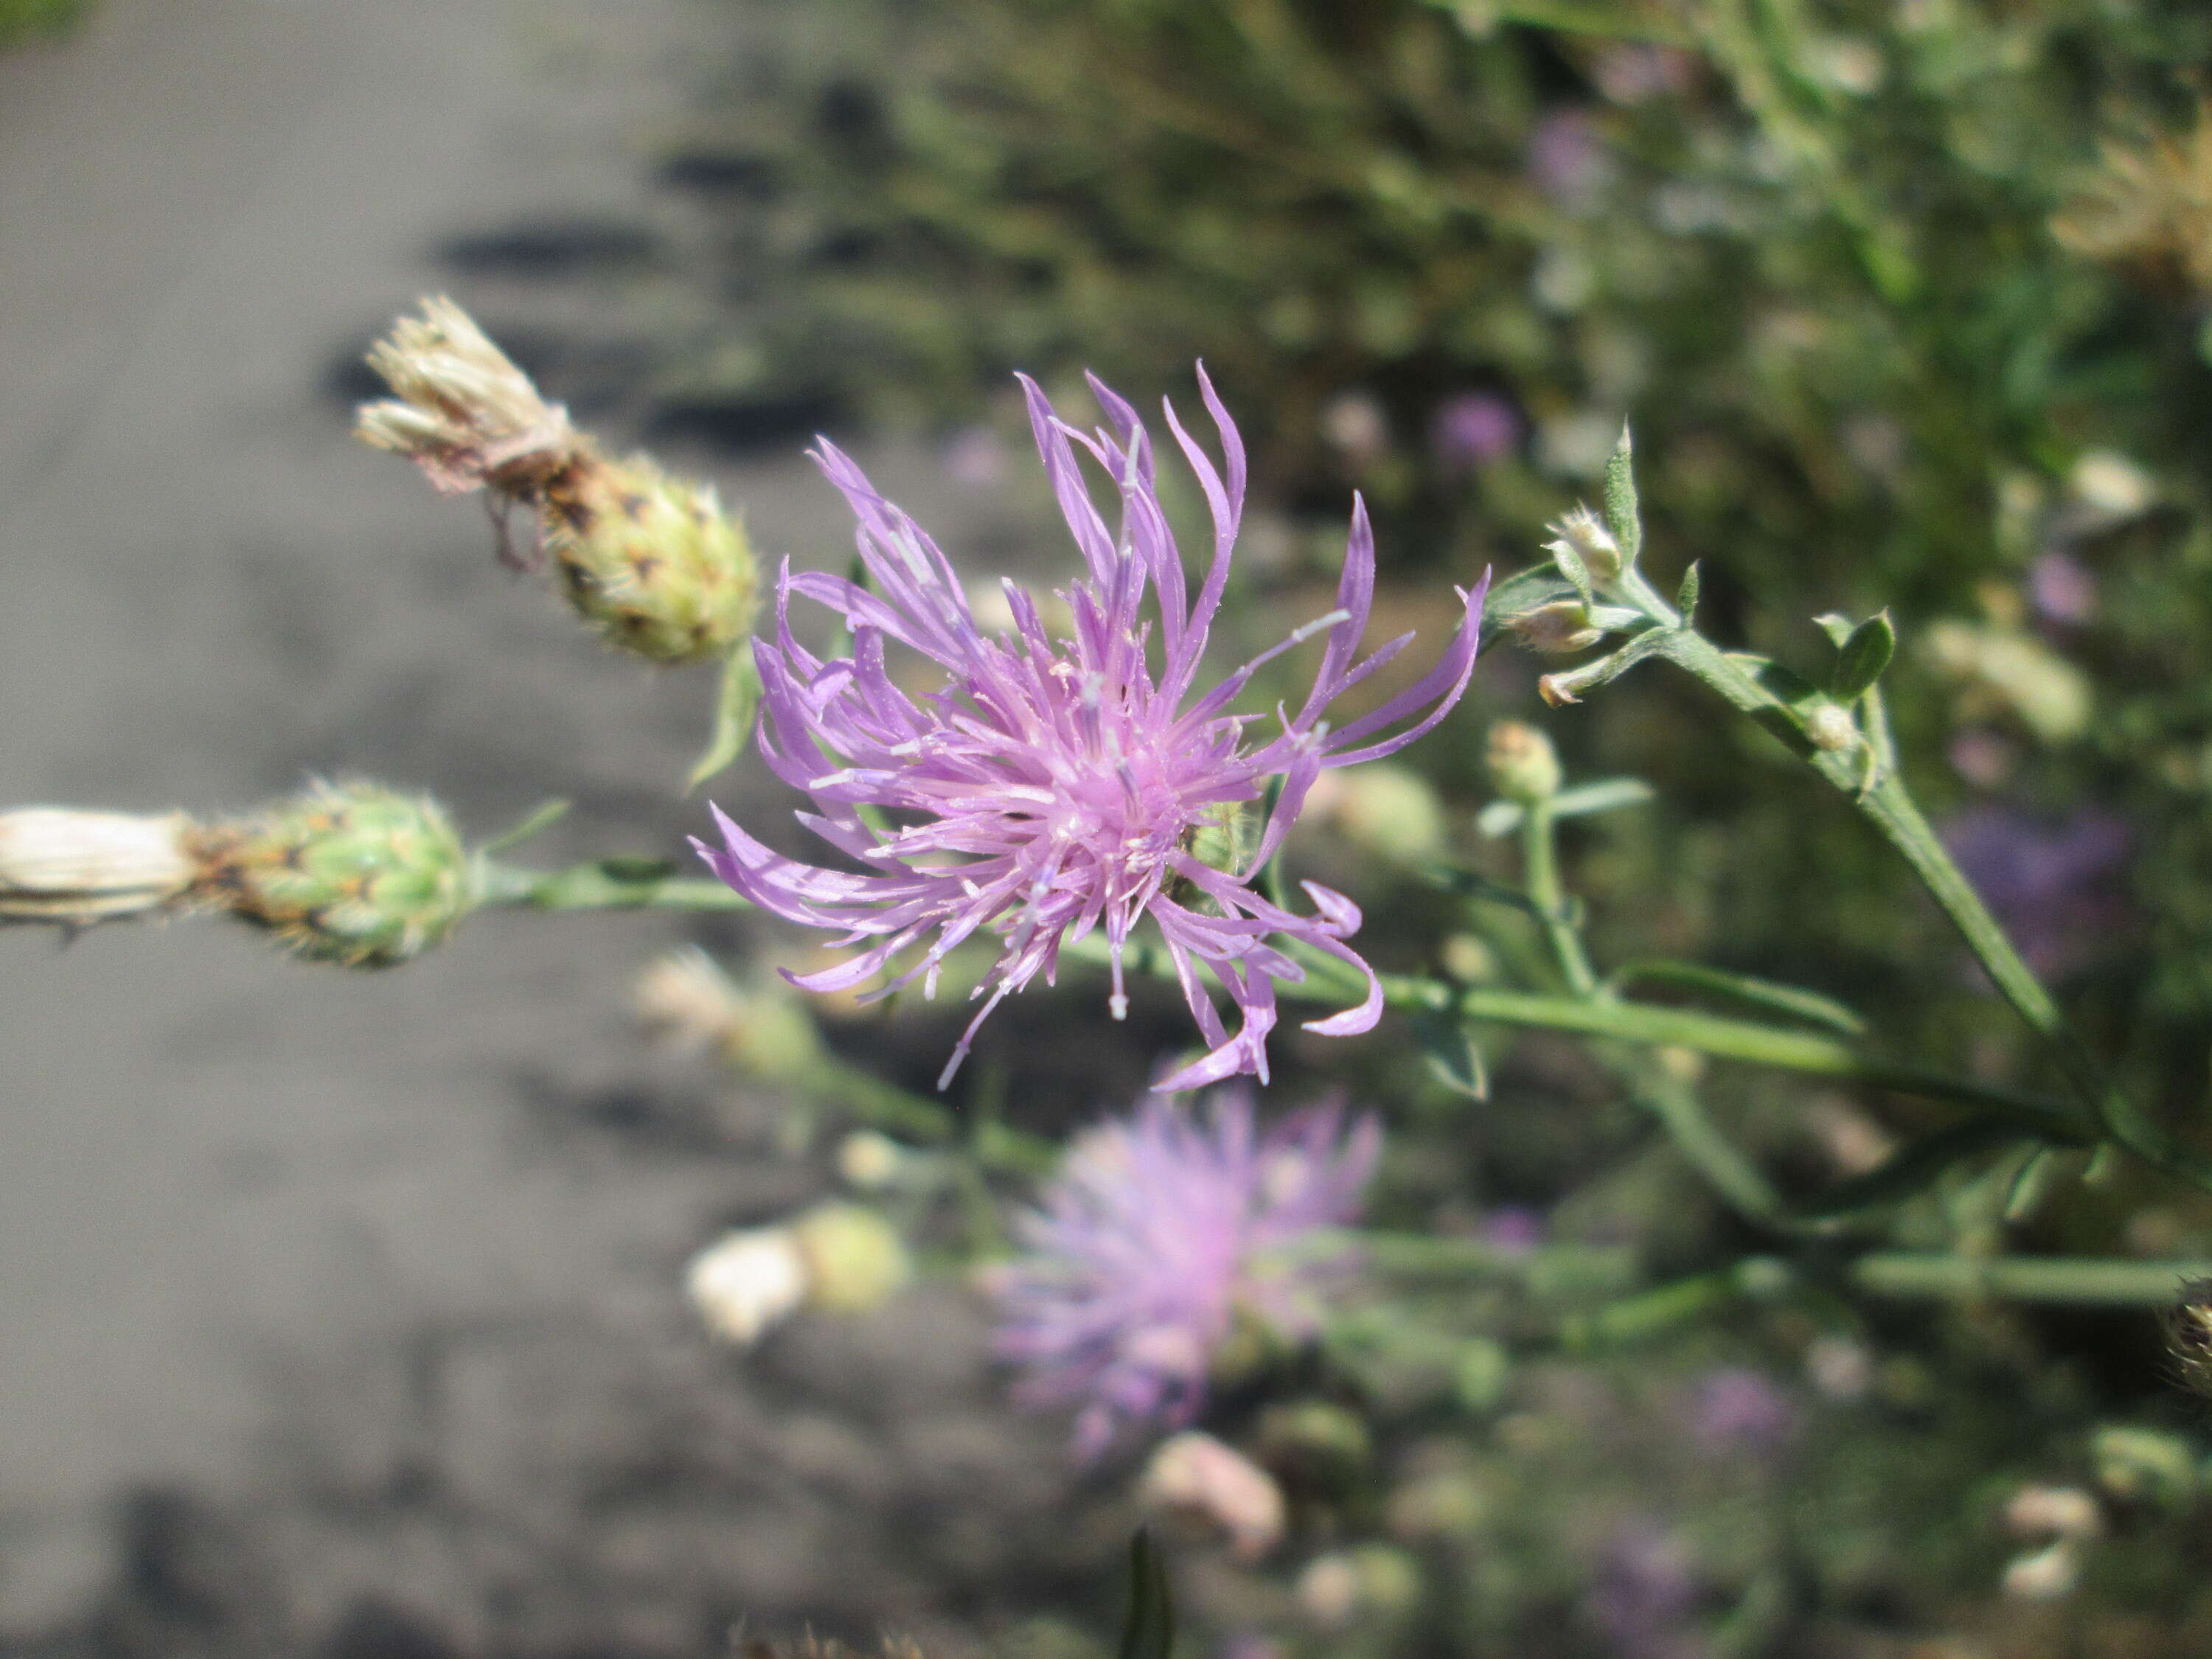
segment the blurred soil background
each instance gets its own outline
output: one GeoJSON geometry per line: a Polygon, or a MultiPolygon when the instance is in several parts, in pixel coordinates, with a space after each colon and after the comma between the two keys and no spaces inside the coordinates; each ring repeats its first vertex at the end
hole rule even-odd
{"type": "MultiPolygon", "coordinates": [[[[681,1263],[720,1227],[787,1212],[821,1183],[806,1165],[761,1156],[759,1114],[698,1067],[651,1054],[624,1013],[635,966],[675,939],[732,938],[677,917],[485,915],[422,963],[383,976],[299,966],[241,931],[195,925],[3,936],[8,1031],[0,1064],[0,1653],[129,1655],[657,1654],[719,1650],[729,1632],[911,1632],[943,1654],[1030,1606],[1100,1590],[1054,1564],[1099,1554],[1043,1520],[1065,1497],[1056,1431],[1002,1413],[967,1302],[940,1284],[864,1321],[798,1323],[743,1359],[712,1350],[679,1300],[681,1263]]],[[[617,445],[641,436],[624,391],[654,319],[655,155],[696,20],[672,0],[606,6],[478,0],[106,0],[67,39],[0,57],[0,800],[223,811],[346,772],[435,791],[479,838],[558,795],[576,808],[531,854],[676,854],[702,811],[675,793],[708,724],[712,672],[655,674],[592,646],[538,587],[500,576],[482,517],[348,436],[361,349],[421,293],[450,289],[617,445]]],[[[720,453],[655,433],[664,459],[717,479],[768,557],[842,558],[845,515],[799,454],[802,409],[726,418],[720,453]]],[[[891,493],[969,546],[1010,533],[920,449],[869,455],[891,493]]]]}

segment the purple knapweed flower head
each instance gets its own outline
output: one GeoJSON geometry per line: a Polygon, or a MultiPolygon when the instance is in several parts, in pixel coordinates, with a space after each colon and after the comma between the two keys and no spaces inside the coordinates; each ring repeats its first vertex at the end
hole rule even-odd
{"type": "Polygon", "coordinates": [[[1247,1072],[1265,1079],[1277,983],[1303,980],[1304,970],[1268,940],[1279,934],[1343,960],[1368,976],[1364,1001],[1305,1028],[1326,1035],[1354,1035],[1374,1026],[1382,1004],[1371,969],[1345,942],[1362,920],[1350,899],[1308,881],[1312,915],[1279,908],[1252,881],[1275,853],[1320,771],[1391,754],[1436,725],[1458,700],[1473,670],[1484,583],[1463,593],[1461,629],[1430,673],[1377,708],[1333,729],[1322,717],[1332,702],[1401,653],[1410,634],[1358,657],[1375,584],[1374,540],[1357,497],[1336,607],[1192,699],[1208,633],[1224,597],[1247,478],[1242,441],[1201,368],[1199,383],[1226,457],[1225,477],[1167,408],[1167,422],[1212,511],[1212,556],[1194,601],[1157,492],[1152,441],[1133,408],[1093,378],[1108,425],[1085,434],[1060,420],[1037,386],[1023,377],[1037,447],[1086,570],[1062,594],[1073,619],[1066,638],[1051,638],[1029,592],[1004,584],[1015,625],[1003,633],[980,625],[948,559],[905,514],[877,494],[856,465],[825,440],[814,457],[857,514],[859,549],[873,589],[829,574],[781,574],[775,639],[756,641],[764,702],[759,747],[775,774],[813,799],[801,822],[872,874],[823,869],[778,855],[716,810],[726,849],[695,843],[720,878],[764,910],[867,948],[794,984],[822,992],[855,988],[925,939],[922,956],[872,995],[885,995],[919,977],[932,989],[945,957],[981,929],[1004,940],[999,959],[975,994],[987,999],[944,1068],[944,1087],[996,1004],[1042,972],[1050,983],[1063,943],[1102,928],[1112,955],[1112,1012],[1125,1014],[1122,953],[1139,918],[1152,915],[1210,1052],[1160,1085],[1184,1090],[1247,1072]],[[1236,714],[1230,708],[1262,663],[1316,634],[1327,641],[1314,688],[1297,711],[1236,714]],[[1224,868],[1200,857],[1195,843],[1280,779],[1280,797],[1255,848],[1224,868]],[[787,617],[793,595],[823,604],[851,629],[851,654],[823,661],[796,642],[787,617]],[[942,670],[942,686],[915,700],[892,682],[886,658],[894,643],[942,670]],[[1118,525],[1110,527],[1087,493],[1080,456],[1097,463],[1119,496],[1118,525]],[[1224,989],[1243,1018],[1231,1035],[1199,977],[1201,967],[1224,989]]]}
{"type": "Polygon", "coordinates": [[[1016,1398],[1032,1407],[1077,1407],[1074,1449],[1088,1460],[1141,1427],[1181,1428],[1198,1414],[1215,1358],[1242,1321],[1289,1340],[1311,1333],[1330,1294],[1344,1285],[1354,1263],[1348,1253],[1317,1244],[1311,1234],[1352,1221],[1380,1152],[1381,1127],[1370,1114],[1346,1123],[1340,1107],[1317,1105],[1259,1130],[1249,1090],[1234,1086],[1215,1092],[1203,1117],[1155,1094],[1128,1117],[1095,1127],[1074,1141],[1037,1207],[1016,1221],[1022,1255],[993,1270],[996,1352],[1023,1369],[1016,1398]]]}

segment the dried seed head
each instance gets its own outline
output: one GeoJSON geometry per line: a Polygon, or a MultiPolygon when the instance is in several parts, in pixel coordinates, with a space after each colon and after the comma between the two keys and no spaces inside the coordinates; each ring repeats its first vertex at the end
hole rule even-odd
{"type": "Polygon", "coordinates": [[[186,895],[199,873],[191,847],[192,823],[181,813],[143,815],[33,805],[0,813],[0,921],[46,921],[74,927],[170,908],[186,895]]]}
{"type": "Polygon", "coordinates": [[[573,459],[582,441],[560,406],[547,404],[532,381],[453,301],[441,297],[422,300],[421,318],[402,318],[368,356],[368,362],[389,385],[396,397],[361,407],[356,431],[366,442],[413,459],[441,494],[463,494],[486,486],[519,499],[527,499],[573,459]]]}

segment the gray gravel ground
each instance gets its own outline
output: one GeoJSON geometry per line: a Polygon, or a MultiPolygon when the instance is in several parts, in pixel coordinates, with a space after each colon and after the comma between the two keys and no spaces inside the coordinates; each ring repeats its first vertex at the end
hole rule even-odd
{"type": "MultiPolygon", "coordinates": [[[[0,1073],[0,1651],[333,1655],[709,1651],[741,1613],[759,1630],[909,1628],[947,1652],[1096,1546],[1047,1519],[1063,1496],[1054,1430],[1000,1415],[966,1302],[934,1288],[870,1321],[793,1329],[745,1360],[709,1350],[674,1293],[680,1261],[720,1224],[776,1214],[810,1195],[814,1176],[755,1152],[710,1078],[647,1053],[621,1012],[634,966],[685,930],[678,918],[490,916],[404,972],[366,976],[288,963],[253,937],[211,924],[0,935],[7,1024],[0,1073]]],[[[653,674],[593,647],[544,597],[494,572],[481,519],[349,441],[331,369],[420,292],[452,283],[432,251],[451,236],[520,216],[629,214],[690,21],[677,0],[507,6],[496,0],[108,0],[69,44],[0,58],[0,800],[212,811],[289,790],[308,771],[357,771],[435,789],[479,835],[556,793],[580,803],[544,852],[671,852],[699,811],[671,797],[703,726],[709,677],[653,674]]],[[[769,550],[835,549],[846,532],[826,489],[794,459],[717,471],[769,550]]],[[[943,492],[924,457],[887,456],[898,489],[943,492]]]]}

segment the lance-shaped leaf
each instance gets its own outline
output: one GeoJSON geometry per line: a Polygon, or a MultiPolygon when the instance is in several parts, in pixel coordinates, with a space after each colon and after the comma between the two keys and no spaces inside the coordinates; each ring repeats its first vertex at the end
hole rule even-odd
{"type": "MultiPolygon", "coordinates": [[[[1545,804],[1548,815],[1554,820],[1589,816],[1650,801],[1656,795],[1650,786],[1634,777],[1620,777],[1591,781],[1563,791],[1545,804]]],[[[1498,839],[1518,830],[1526,815],[1520,803],[1502,799],[1491,801],[1476,816],[1477,830],[1488,839],[1498,839]]]]}
{"type": "Polygon", "coordinates": [[[695,789],[732,764],[751,736],[761,692],[761,683],[753,656],[752,641],[749,639],[740,641],[726,660],[716,709],[714,726],[708,745],[687,779],[687,790],[695,789]]]}
{"type": "Polygon", "coordinates": [[[1835,698],[1847,704],[1856,700],[1875,685],[1895,653],[1896,638],[1894,629],[1886,610],[1860,623],[1842,642],[1830,685],[1835,698]]]}
{"type": "Polygon", "coordinates": [[[1633,474],[1632,444],[1629,428],[1625,423],[1619,440],[1607,464],[1603,483],[1607,525],[1621,550],[1623,568],[1632,568],[1639,556],[1641,538],[1640,514],[1633,474]]]}
{"type": "Polygon", "coordinates": [[[1411,1024],[1431,1072],[1450,1088],[1478,1101],[1487,1101],[1490,1094],[1488,1073],[1483,1054],[1465,1024],[1443,1014],[1425,1011],[1415,1015],[1411,1024]]]}
{"type": "Polygon", "coordinates": [[[1139,1528],[1133,1536],[1130,1549],[1131,1583],[1116,1659],[1170,1659],[1173,1646],[1174,1620],[1171,1595],[1162,1554],[1146,1528],[1139,1528]]]}
{"type": "Polygon", "coordinates": [[[1864,1033],[1864,1019],[1845,1005],[1822,994],[1802,988],[1690,963],[1653,961],[1628,964],[1610,976],[1614,988],[1623,989],[1632,984],[1658,984],[1706,994],[1766,1012],[1779,1014],[1854,1036],[1864,1033]]]}

